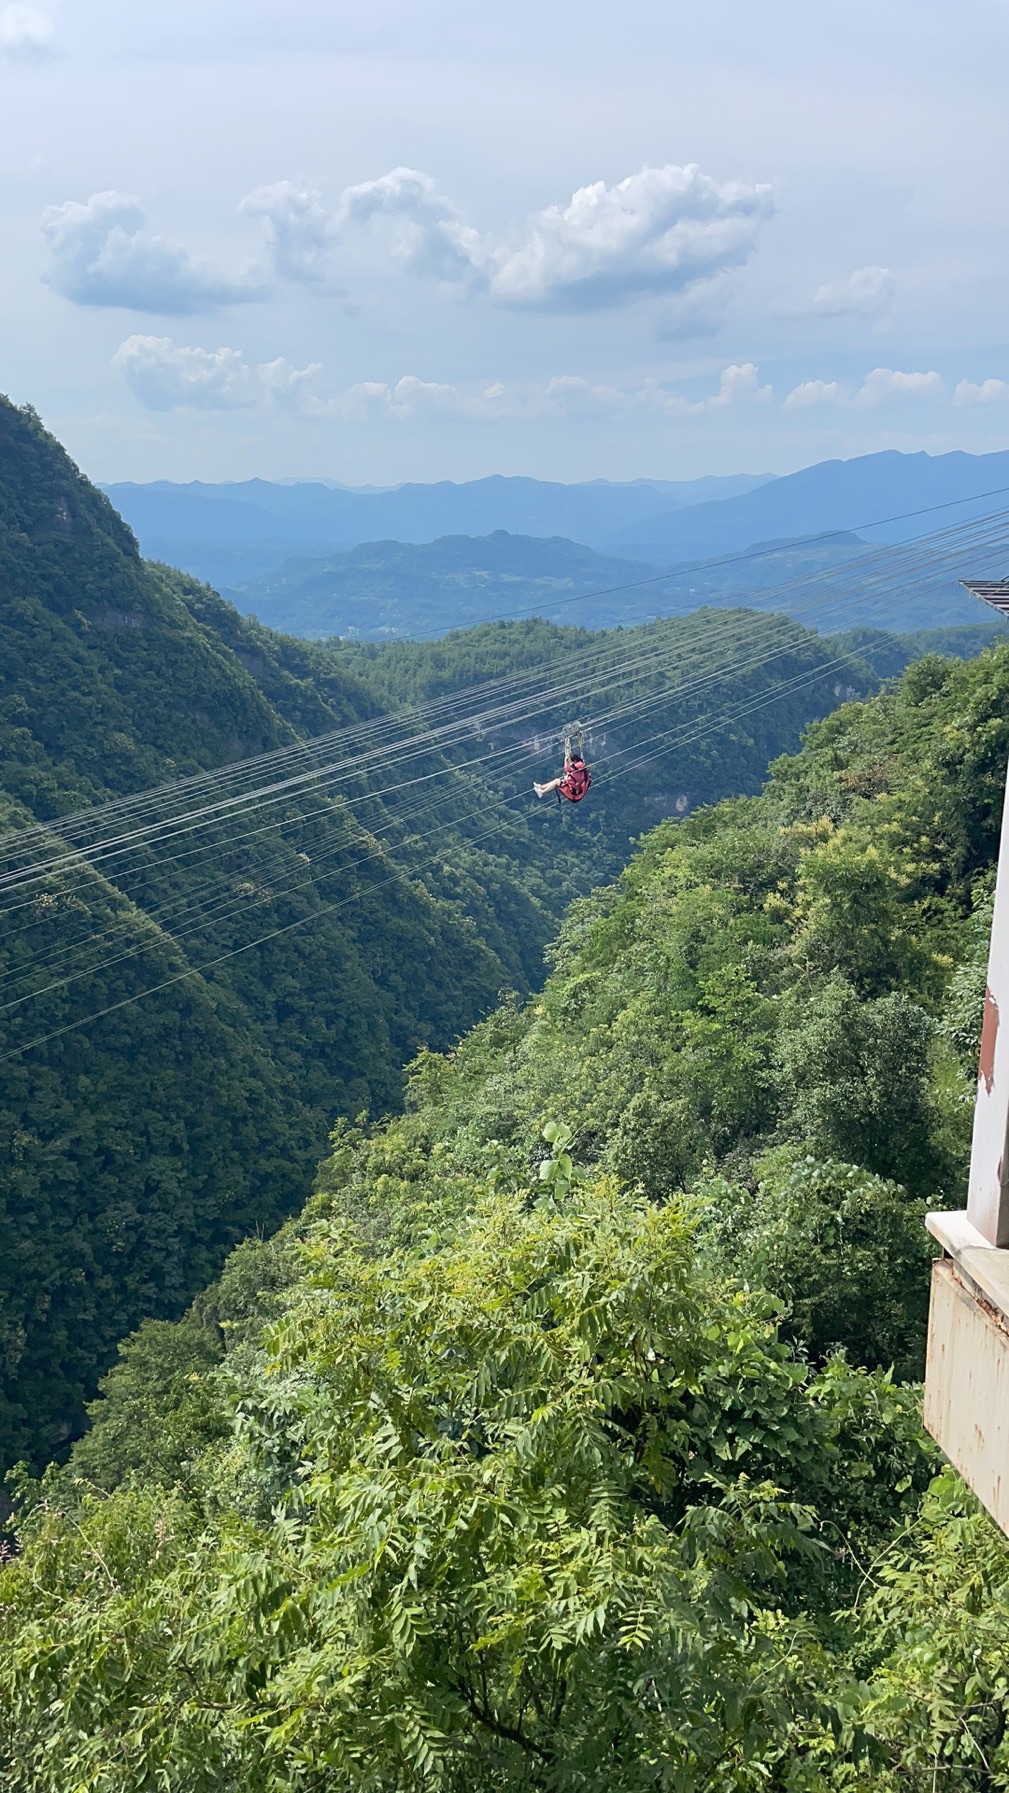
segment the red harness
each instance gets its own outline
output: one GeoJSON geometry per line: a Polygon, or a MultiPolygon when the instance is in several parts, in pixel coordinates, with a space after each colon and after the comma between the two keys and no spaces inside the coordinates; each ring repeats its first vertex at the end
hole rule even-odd
{"type": "Polygon", "coordinates": [[[558,795],[573,803],[579,802],[586,794],[591,784],[591,773],[582,759],[574,759],[567,768],[558,787],[558,795]]]}

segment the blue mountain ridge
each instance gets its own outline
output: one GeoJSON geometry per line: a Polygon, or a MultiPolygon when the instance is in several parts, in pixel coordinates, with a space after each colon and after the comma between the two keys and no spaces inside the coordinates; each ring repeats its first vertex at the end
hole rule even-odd
{"type": "MultiPolygon", "coordinates": [[[[672,614],[706,603],[773,603],[764,588],[813,571],[818,554],[843,563],[863,544],[898,544],[994,512],[1009,512],[1009,453],[932,455],[889,450],[845,461],[831,460],[778,478],[744,475],[721,481],[564,484],[501,476],[465,483],[409,484],[381,492],[339,488],[321,482],[115,485],[106,490],[137,534],[145,556],[174,564],[232,594],[239,606],[298,634],[347,633],[364,638],[435,632],[525,610],[551,615],[575,594],[622,581],[621,563],[645,562],[669,570],[664,599],[657,590],[654,611],[672,614]],[[751,555],[755,544],[778,544],[775,558],[751,555]],[[708,565],[743,553],[750,562],[726,568],[708,565]]],[[[996,576],[1005,571],[1009,555],[997,547],[964,550],[964,562],[926,590],[878,592],[872,606],[874,626],[916,628],[968,622],[975,613],[956,576],[996,576]]],[[[628,605],[617,602],[593,610],[590,626],[609,626],[626,618],[628,605]]],[[[652,605],[643,597],[633,602],[636,615],[652,605]]]]}
{"type": "Polygon", "coordinates": [[[1009,512],[1009,452],[972,455],[958,451],[938,456],[889,450],[853,459],[822,462],[743,494],[658,514],[642,523],[623,525],[599,544],[610,552],[660,562],[698,559],[744,549],[759,541],[806,536],[825,531],[855,531],[865,540],[891,543],[913,539],[948,525],[1001,509],[1009,512]],[[953,508],[892,523],[883,521],[913,511],[949,505],[953,508]]]}
{"type": "Polygon", "coordinates": [[[423,543],[448,535],[485,536],[499,530],[532,537],[560,536],[597,547],[603,536],[679,506],[743,493],[770,475],[740,475],[680,482],[638,480],[621,484],[599,481],[570,485],[519,477],[494,476],[466,483],[407,484],[381,492],[339,488],[317,481],[282,483],[254,480],[230,484],[119,483],[105,486],[108,496],[133,529],[147,558],[168,561],[214,584],[230,586],[258,576],[292,555],[342,550],[379,539],[423,543]]]}

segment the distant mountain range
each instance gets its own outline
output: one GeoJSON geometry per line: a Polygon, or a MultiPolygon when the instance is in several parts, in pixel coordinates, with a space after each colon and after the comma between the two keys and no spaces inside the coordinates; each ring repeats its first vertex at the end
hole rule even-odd
{"type": "Polygon", "coordinates": [[[321,482],[274,483],[258,480],[229,484],[116,483],[103,488],[137,535],[144,556],[178,566],[219,587],[253,579],[292,555],[340,550],[384,538],[420,544],[448,534],[483,536],[500,529],[532,537],[559,535],[599,548],[625,528],[647,527],[654,517],[712,500],[738,497],[771,479],[771,475],[740,475],[681,482],[639,480],[622,484],[599,481],[570,485],[518,477],[495,476],[467,483],[406,484],[383,491],[334,487],[321,482]]]}
{"type": "Polygon", "coordinates": [[[912,539],[953,523],[1001,509],[1009,513],[1009,451],[978,456],[957,452],[936,456],[886,451],[850,460],[824,462],[764,484],[759,488],[685,508],[672,508],[645,521],[626,524],[605,539],[608,549],[633,557],[665,562],[699,559],[745,549],[758,542],[840,530],[856,532],[866,540],[893,543],[912,539]]]}
{"type": "MultiPolygon", "coordinates": [[[[499,476],[467,483],[410,484],[384,491],[338,488],[320,482],[116,485],[105,488],[151,559],[167,561],[228,592],[239,607],[292,634],[382,639],[392,635],[431,634],[525,611],[602,628],[650,614],[679,614],[702,603],[750,603],[811,619],[811,597],[805,593],[775,594],[773,588],[847,563],[870,543],[896,545],[994,511],[1009,513],[1009,453],[934,456],[887,451],[846,461],[829,461],[780,478],[756,475],[688,482],[640,481],[573,485],[499,476]],[[595,597],[603,587],[632,587],[649,573],[633,570],[643,562],[665,570],[656,586],[595,597]],[[720,564],[743,553],[747,563],[720,564]]],[[[1009,567],[998,533],[984,551],[965,545],[963,560],[931,579],[901,580],[895,557],[892,581],[853,595],[858,610],[830,624],[837,628],[865,624],[906,630],[971,622],[978,610],[957,586],[958,575],[995,576],[1009,567]]]]}

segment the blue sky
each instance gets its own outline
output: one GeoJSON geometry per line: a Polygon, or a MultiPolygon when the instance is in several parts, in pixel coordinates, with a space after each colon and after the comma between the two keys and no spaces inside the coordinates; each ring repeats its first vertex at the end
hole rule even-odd
{"type": "Polygon", "coordinates": [[[509,0],[508,7],[455,0],[284,0],[144,0],[0,0],[1,387],[35,404],[89,473],[105,480],[320,476],[356,483],[475,477],[495,471],[569,480],[776,470],[878,449],[1009,448],[1009,140],[1003,124],[1009,14],[1005,0],[764,0],[621,0],[509,0]]]}

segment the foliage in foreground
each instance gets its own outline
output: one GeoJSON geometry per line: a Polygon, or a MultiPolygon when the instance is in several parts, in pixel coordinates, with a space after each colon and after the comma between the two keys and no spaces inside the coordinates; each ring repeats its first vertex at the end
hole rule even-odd
{"type": "Polygon", "coordinates": [[[25,1525],[25,1555],[0,1578],[3,1782],[12,1789],[215,1788],[698,1788],[814,1787],[840,1747],[854,1761],[874,1757],[850,1673],[837,1674],[834,1605],[850,1601],[889,1526],[910,1518],[930,1468],[909,1396],[838,1359],[816,1372],[778,1341],[766,1299],[730,1287],[699,1268],[683,1211],[655,1208],[605,1182],[531,1204],[522,1193],[491,1197],[448,1249],[376,1259],[356,1245],[342,1218],[317,1220],[303,1239],[304,1274],[235,1390],[226,1374],[215,1383],[221,1403],[238,1398],[235,1429],[196,1459],[171,1493],[128,1481],[108,1495],[67,1476],[51,1478],[25,1525]]]}
{"type": "Polygon", "coordinates": [[[1009,1787],[1009,1550],[920,1432],[915,1389],[928,1270],[923,1206],[958,1197],[965,1165],[989,896],[1009,727],[1009,656],[1001,650],[966,668],[922,661],[893,692],[823,723],[755,800],[731,803],[651,835],[616,888],[575,908],[541,997],[504,1006],[447,1056],[420,1055],[405,1113],[379,1128],[338,1126],[314,1204],[273,1241],[245,1246],[179,1328],[146,1326],[127,1345],[68,1469],[15,1489],[24,1554],[0,1574],[0,1769],[14,1793],[219,1793],[242,1784],[259,1793],[869,1793],[1004,1793],[1009,1787]]]}

